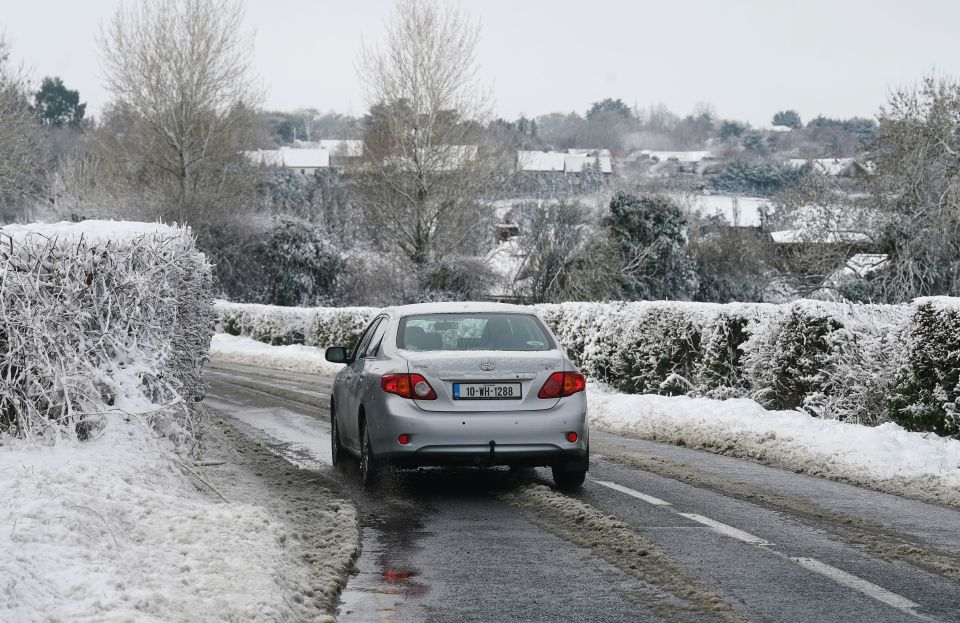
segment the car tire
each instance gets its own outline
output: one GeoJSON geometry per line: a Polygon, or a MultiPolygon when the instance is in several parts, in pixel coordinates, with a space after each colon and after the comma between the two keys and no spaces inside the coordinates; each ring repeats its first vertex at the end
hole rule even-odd
{"type": "Polygon", "coordinates": [[[365,487],[372,487],[375,483],[377,479],[379,468],[378,460],[373,452],[366,423],[362,424],[361,440],[360,469],[362,482],[365,487]]]}
{"type": "Polygon", "coordinates": [[[587,470],[579,469],[572,470],[562,466],[553,466],[552,470],[553,478],[557,488],[562,491],[571,492],[579,490],[582,486],[585,480],[587,470]]]}
{"type": "Polygon", "coordinates": [[[331,410],[330,414],[331,426],[331,462],[333,466],[339,465],[343,459],[344,448],[341,442],[339,432],[339,427],[337,423],[337,419],[335,405],[331,401],[331,410]]]}

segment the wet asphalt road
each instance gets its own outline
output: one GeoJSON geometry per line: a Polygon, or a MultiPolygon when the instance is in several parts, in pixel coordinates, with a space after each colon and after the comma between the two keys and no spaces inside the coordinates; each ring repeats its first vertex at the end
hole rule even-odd
{"type": "Polygon", "coordinates": [[[289,460],[336,478],[359,507],[363,532],[363,554],[340,602],[339,621],[674,621],[742,620],[759,621],[960,621],[960,512],[731,458],[596,432],[591,435],[592,462],[589,479],[580,493],[569,497],[543,487],[552,485],[548,470],[425,470],[392,474],[370,492],[358,486],[357,466],[329,467],[328,378],[214,363],[207,369],[212,388],[206,406],[289,460]]]}

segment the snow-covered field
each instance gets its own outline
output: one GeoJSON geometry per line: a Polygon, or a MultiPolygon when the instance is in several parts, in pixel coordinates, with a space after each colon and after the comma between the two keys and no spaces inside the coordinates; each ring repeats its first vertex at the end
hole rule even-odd
{"type": "MultiPolygon", "coordinates": [[[[797,411],[768,411],[750,399],[715,400],[711,399],[616,393],[596,383],[587,387],[592,428],[622,435],[682,445],[712,452],[753,459],[792,470],[832,479],[851,482],[894,493],[960,505],[960,441],[929,434],[909,432],[892,423],[874,427],[816,418],[797,411]]],[[[217,334],[210,355],[215,360],[240,362],[271,368],[314,372],[306,362],[324,355],[319,349],[301,346],[278,347],[217,334]]]]}
{"type": "Polygon", "coordinates": [[[52,447],[0,446],[0,498],[4,501],[0,516],[0,621],[188,621],[284,620],[292,618],[284,583],[305,570],[290,566],[283,550],[282,528],[262,506],[218,500],[180,467],[172,447],[135,418],[112,416],[100,438],[80,443],[63,441],[52,447]]]}

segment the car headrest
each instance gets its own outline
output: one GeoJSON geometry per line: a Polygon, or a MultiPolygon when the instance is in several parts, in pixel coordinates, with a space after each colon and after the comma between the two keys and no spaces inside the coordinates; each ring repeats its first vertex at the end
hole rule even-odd
{"type": "Polygon", "coordinates": [[[418,350],[441,350],[443,344],[441,335],[437,333],[427,333],[422,327],[414,326],[407,326],[404,331],[404,343],[407,348],[418,350]]]}

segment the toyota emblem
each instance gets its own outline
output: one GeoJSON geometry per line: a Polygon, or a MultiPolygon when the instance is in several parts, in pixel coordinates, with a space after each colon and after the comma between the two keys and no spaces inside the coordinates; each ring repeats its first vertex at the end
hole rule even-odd
{"type": "Polygon", "coordinates": [[[486,360],[488,361],[482,361],[479,366],[481,370],[486,371],[492,371],[495,367],[495,363],[492,361],[486,360]]]}

